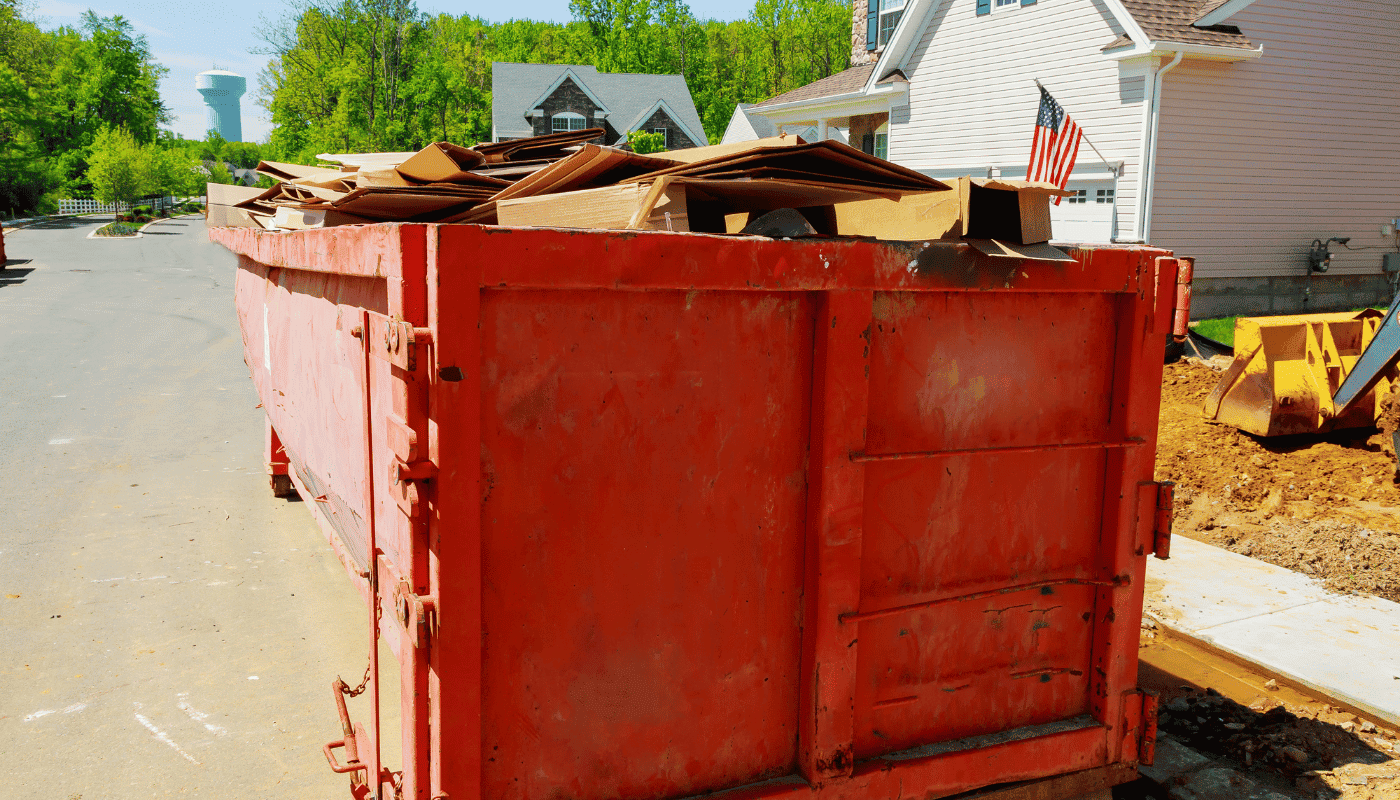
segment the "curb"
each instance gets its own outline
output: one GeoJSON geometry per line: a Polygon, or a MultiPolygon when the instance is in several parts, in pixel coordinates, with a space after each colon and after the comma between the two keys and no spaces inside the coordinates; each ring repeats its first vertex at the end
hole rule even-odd
{"type": "Polygon", "coordinates": [[[194,213],[190,213],[171,217],[155,219],[141,226],[135,234],[120,236],[100,236],[96,235],[96,229],[88,234],[85,238],[90,239],[115,240],[123,240],[143,238],[146,229],[162,222],[167,222],[190,216],[199,216],[194,213]]]}

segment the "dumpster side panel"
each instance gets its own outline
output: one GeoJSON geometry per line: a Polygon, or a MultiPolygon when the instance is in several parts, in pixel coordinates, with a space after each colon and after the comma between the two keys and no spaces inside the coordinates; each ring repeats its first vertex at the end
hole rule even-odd
{"type": "Polygon", "coordinates": [[[235,296],[244,339],[245,358],[268,417],[284,447],[293,472],[312,496],[306,500],[322,504],[320,511],[359,570],[367,569],[364,420],[363,355],[359,341],[350,334],[360,308],[385,309],[385,282],[371,278],[311,272],[268,266],[243,258],[235,280],[235,296]]]}
{"type": "Polygon", "coordinates": [[[813,303],[806,294],[724,292],[504,291],[483,291],[481,308],[483,511],[483,796],[508,800],[547,798],[662,798],[715,790],[791,773],[795,766],[813,303]]]}
{"type": "Polygon", "coordinates": [[[1063,581],[1096,579],[1103,514],[1104,454],[1115,353],[1118,294],[995,292],[981,293],[877,293],[872,356],[861,612],[859,677],[856,694],[856,753],[861,757],[1072,717],[1087,712],[1095,589],[1063,581]],[[1064,450],[1066,444],[1096,445],[1064,450]]]}

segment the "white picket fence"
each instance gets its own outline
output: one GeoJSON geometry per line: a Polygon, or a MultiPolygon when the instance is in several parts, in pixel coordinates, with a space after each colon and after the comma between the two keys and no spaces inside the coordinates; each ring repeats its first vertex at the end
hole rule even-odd
{"type": "MultiPolygon", "coordinates": [[[[78,214],[125,213],[131,210],[132,204],[123,202],[119,203],[105,204],[92,199],[59,199],[59,211],[60,215],[78,214]]],[[[146,198],[139,201],[135,205],[149,205],[157,213],[176,204],[174,197],[162,197],[160,198],[146,198]]]]}

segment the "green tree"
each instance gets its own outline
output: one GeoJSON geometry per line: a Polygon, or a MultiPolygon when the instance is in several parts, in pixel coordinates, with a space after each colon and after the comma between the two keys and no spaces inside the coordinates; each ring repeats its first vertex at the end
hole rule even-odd
{"type": "Polygon", "coordinates": [[[139,144],[125,127],[100,128],[93,144],[86,178],[92,184],[94,197],[102,203],[129,203],[144,195],[150,190],[151,178],[150,152],[139,144]]]}
{"type": "Polygon", "coordinates": [[[633,151],[639,154],[646,154],[666,151],[665,141],[666,137],[663,133],[656,133],[636,130],[629,132],[627,139],[633,151]]]}

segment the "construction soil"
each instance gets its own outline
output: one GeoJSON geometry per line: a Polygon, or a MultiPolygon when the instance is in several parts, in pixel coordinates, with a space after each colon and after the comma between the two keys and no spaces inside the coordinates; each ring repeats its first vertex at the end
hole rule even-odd
{"type": "Polygon", "coordinates": [[[1178,483],[1174,532],[1319,578],[1335,590],[1368,593],[1400,602],[1400,489],[1395,481],[1396,464],[1391,435],[1400,423],[1400,402],[1392,395],[1379,429],[1338,432],[1322,436],[1258,438],[1204,419],[1201,406],[1230,360],[1219,356],[1213,363],[1190,358],[1165,366],[1156,468],[1157,478],[1178,483]]]}
{"type": "MultiPolygon", "coordinates": [[[[1140,651],[1139,684],[1160,697],[1159,732],[1170,736],[1213,762],[1242,776],[1276,796],[1296,800],[1400,800],[1400,735],[1390,726],[1354,713],[1306,690],[1284,684],[1259,671],[1227,659],[1184,638],[1166,635],[1154,622],[1145,619],[1140,651]]],[[[1176,799],[1198,797],[1188,786],[1152,786],[1144,781],[1115,793],[1115,797],[1176,799]]],[[[1210,800],[1268,795],[1238,787],[1210,800]]]]}

